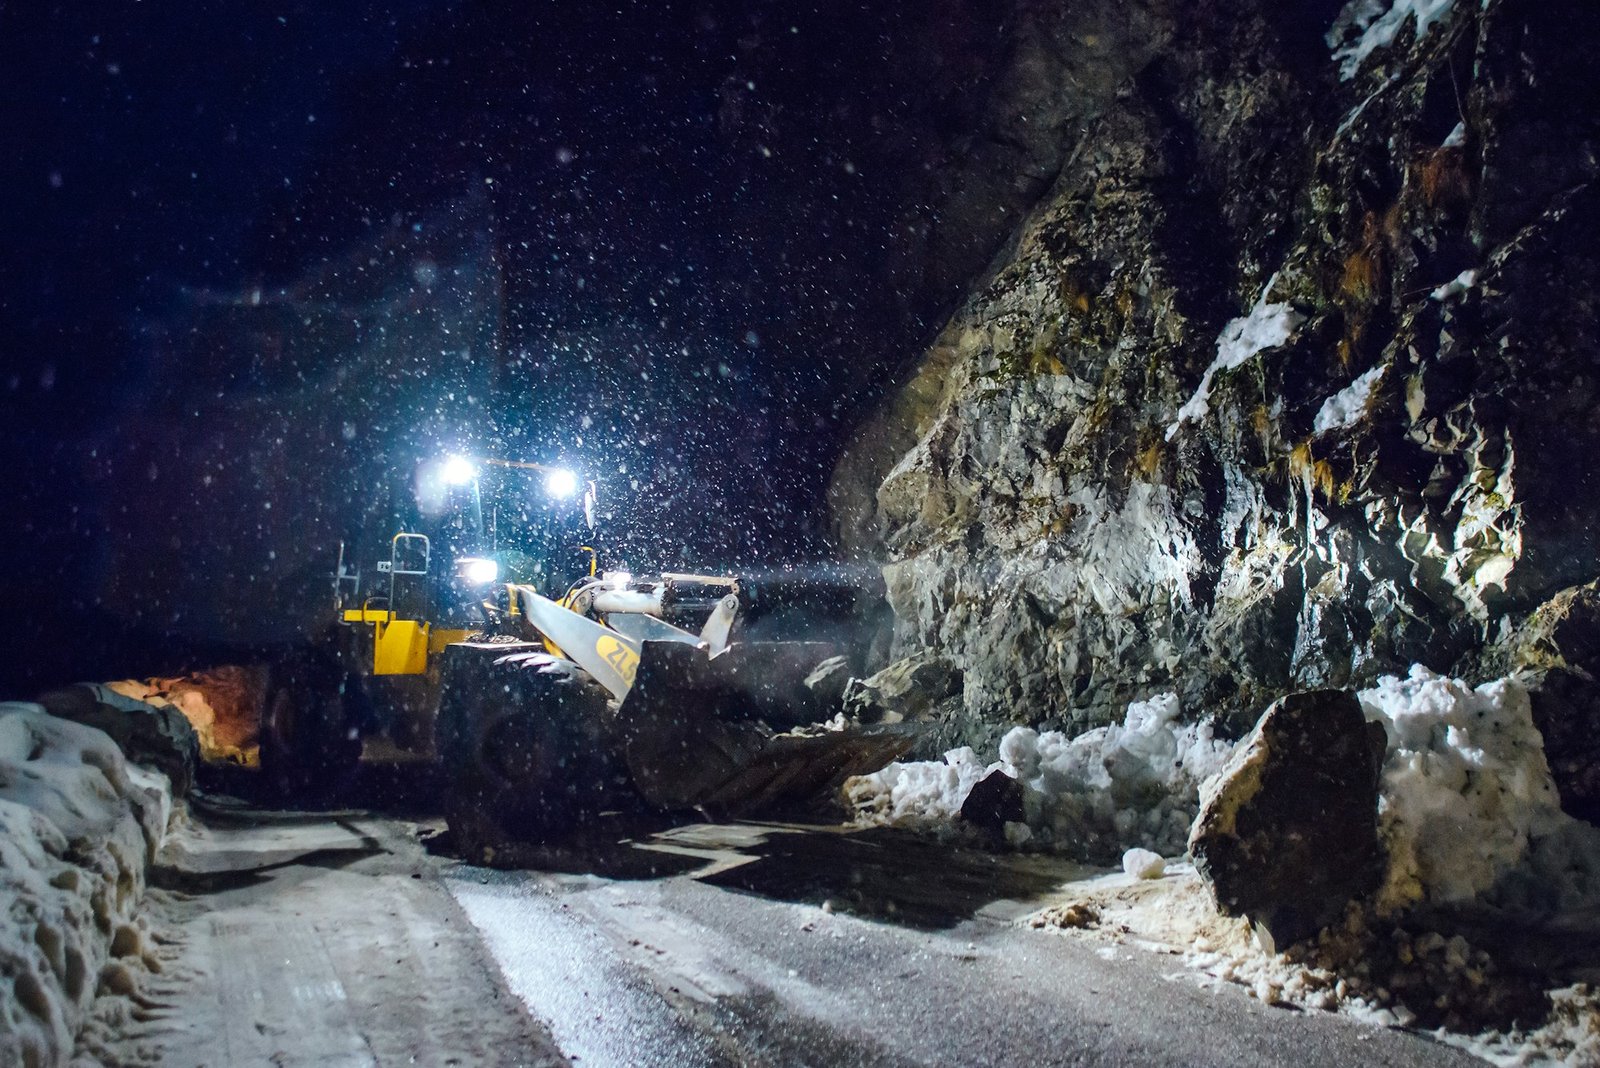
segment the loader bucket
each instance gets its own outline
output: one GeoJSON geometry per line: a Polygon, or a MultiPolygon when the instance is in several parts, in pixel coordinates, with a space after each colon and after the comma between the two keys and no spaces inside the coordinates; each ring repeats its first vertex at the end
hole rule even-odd
{"type": "Polygon", "coordinates": [[[818,714],[802,681],[806,674],[833,651],[827,644],[782,642],[734,644],[716,656],[684,643],[646,641],[633,686],[614,714],[613,736],[636,789],[650,805],[665,809],[707,807],[732,815],[803,801],[854,775],[877,770],[909,749],[911,738],[896,733],[816,729],[785,732],[785,728],[814,721],[818,714]]]}

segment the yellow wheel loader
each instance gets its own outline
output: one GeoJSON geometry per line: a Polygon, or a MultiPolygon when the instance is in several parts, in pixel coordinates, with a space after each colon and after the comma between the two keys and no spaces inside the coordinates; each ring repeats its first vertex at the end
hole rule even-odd
{"type": "Polygon", "coordinates": [[[803,680],[821,661],[843,651],[837,641],[804,640],[807,623],[834,636],[845,630],[863,592],[849,581],[785,575],[746,579],[736,575],[602,571],[596,547],[596,486],[560,468],[504,461],[452,459],[418,481],[420,498],[439,489],[431,521],[389,536],[386,557],[366,573],[342,552],[334,583],[339,599],[339,646],[351,721],[362,726],[369,757],[437,758],[446,774],[451,827],[465,848],[559,833],[598,811],[632,806],[738,815],[779,807],[824,793],[848,776],[876,770],[904,753],[912,740],[903,733],[820,725],[838,710],[817,706],[803,680]],[[778,640],[750,640],[776,627],[778,640]]]}

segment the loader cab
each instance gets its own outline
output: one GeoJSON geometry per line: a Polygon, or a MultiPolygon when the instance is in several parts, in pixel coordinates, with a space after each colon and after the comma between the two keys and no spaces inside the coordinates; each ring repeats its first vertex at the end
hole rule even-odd
{"type": "Polygon", "coordinates": [[[508,584],[527,584],[555,599],[596,567],[596,484],[563,467],[527,462],[450,456],[422,463],[394,521],[379,547],[362,560],[342,547],[336,582],[340,623],[347,629],[345,660],[354,673],[378,676],[419,676],[428,675],[445,646],[487,626],[507,599],[508,584]]]}

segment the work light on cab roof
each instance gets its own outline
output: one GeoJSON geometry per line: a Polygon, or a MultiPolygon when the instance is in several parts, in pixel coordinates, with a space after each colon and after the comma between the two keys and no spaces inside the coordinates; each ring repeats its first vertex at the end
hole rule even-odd
{"type": "Polygon", "coordinates": [[[545,480],[545,487],[548,494],[556,499],[566,499],[571,497],[577,492],[579,483],[576,474],[567,468],[556,468],[549,471],[545,480]]]}
{"type": "Polygon", "coordinates": [[[463,486],[470,484],[478,475],[477,467],[470,459],[459,455],[451,455],[444,460],[442,466],[442,473],[445,481],[450,485],[463,486]]]}

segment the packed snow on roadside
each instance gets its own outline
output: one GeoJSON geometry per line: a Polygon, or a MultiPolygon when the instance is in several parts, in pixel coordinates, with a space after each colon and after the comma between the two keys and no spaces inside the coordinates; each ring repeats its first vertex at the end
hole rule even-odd
{"type": "Polygon", "coordinates": [[[1202,421],[1209,412],[1209,398],[1215,378],[1220,372],[1236,369],[1261,352],[1282,345],[1290,339],[1298,326],[1305,321],[1305,316],[1286,303],[1269,302],[1268,298],[1278,278],[1275,274],[1263,288],[1256,304],[1247,315],[1229,321],[1217,337],[1215,358],[1203,374],[1194,394],[1181,407],[1165,434],[1166,440],[1172,441],[1185,423],[1202,421]]]}
{"type": "Polygon", "coordinates": [[[1419,665],[1404,679],[1388,677],[1358,695],[1369,720],[1382,723],[1389,737],[1379,816],[1390,859],[1387,878],[1378,901],[1381,910],[1391,912],[1417,904],[1448,905],[1479,900],[1536,914],[1600,907],[1600,829],[1563,813],[1525,688],[1513,679],[1501,679],[1473,688],[1459,680],[1439,676],[1419,665]]]}
{"type": "Polygon", "coordinates": [[[1076,900],[1033,917],[1032,925],[1082,931],[1089,937],[1146,942],[1176,949],[1204,980],[1241,984],[1262,1001],[1339,1012],[1381,1024],[1421,1027],[1496,1064],[1600,1065],[1600,990],[1559,970],[1542,979],[1528,968],[1532,959],[1549,969],[1562,948],[1571,961],[1587,962],[1580,947],[1600,933],[1600,830],[1562,813],[1525,688],[1512,678],[1473,687],[1418,666],[1406,678],[1387,677],[1357,695],[1369,720],[1383,725],[1388,742],[1380,789],[1379,821],[1389,858],[1386,880],[1372,902],[1353,903],[1344,918],[1313,941],[1270,954],[1257,947],[1246,921],[1216,915],[1202,882],[1188,869],[1147,884],[1109,876],[1076,900]],[[1458,930],[1463,914],[1478,925],[1458,930]]]}
{"type": "Polygon", "coordinates": [[[1422,38],[1437,24],[1449,16],[1455,0],[1351,0],[1343,9],[1328,32],[1325,39],[1339,65],[1340,79],[1346,82],[1354,77],[1372,52],[1390,47],[1402,28],[1410,21],[1416,38],[1422,38]]]}
{"type": "Polygon", "coordinates": [[[1184,854],[1189,827],[1198,809],[1198,784],[1225,764],[1232,744],[1214,738],[1211,722],[1178,724],[1180,705],[1173,694],[1129,704],[1123,723],[1104,726],[1072,738],[1058,732],[1015,727],[1000,741],[999,760],[985,766],[969,747],[950,751],[943,762],[894,763],[877,773],[851,779],[844,790],[859,823],[935,829],[951,826],[972,786],[991,771],[1000,770],[1023,783],[1025,823],[1007,827],[1010,840],[1116,860],[1130,847],[1140,847],[1168,857],[1184,854]]]}
{"type": "Polygon", "coordinates": [[[104,732],[50,716],[36,703],[0,702],[0,899],[9,903],[0,916],[0,1064],[67,1064],[86,1011],[100,989],[116,990],[132,982],[126,961],[148,953],[146,933],[135,913],[143,891],[146,867],[160,844],[172,803],[164,775],[127,764],[120,750],[104,732]]]}
{"type": "Polygon", "coordinates": [[[1326,400],[1314,418],[1313,434],[1318,436],[1353,425],[1363,417],[1370,402],[1373,390],[1384,374],[1385,366],[1379,365],[1362,374],[1349,385],[1326,400]]]}
{"type": "Polygon", "coordinates": [[[850,778],[844,788],[847,799],[854,809],[858,824],[896,826],[925,831],[939,831],[949,828],[958,817],[962,804],[973,786],[990,771],[1000,767],[999,763],[984,765],[971,747],[963,747],[945,752],[943,762],[931,761],[892,763],[876,773],[850,778]]]}

